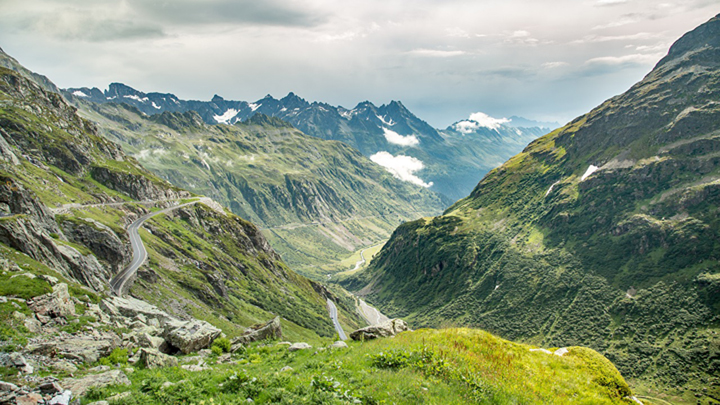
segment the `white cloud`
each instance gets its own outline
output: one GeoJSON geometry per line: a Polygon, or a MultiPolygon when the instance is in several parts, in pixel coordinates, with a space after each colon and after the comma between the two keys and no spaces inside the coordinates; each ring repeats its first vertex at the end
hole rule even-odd
{"type": "Polygon", "coordinates": [[[445,50],[423,49],[415,49],[408,52],[408,54],[419,56],[430,57],[438,57],[443,58],[459,56],[466,54],[466,52],[458,50],[447,51],[445,50]]]}
{"type": "Polygon", "coordinates": [[[548,69],[558,68],[561,67],[570,65],[566,62],[562,61],[554,61],[552,62],[547,62],[542,64],[542,67],[548,69]]]}
{"type": "Polygon", "coordinates": [[[595,3],[600,6],[606,6],[623,4],[628,2],[628,0],[599,0],[595,3]]]}
{"type": "Polygon", "coordinates": [[[416,172],[424,168],[423,162],[416,158],[409,156],[402,155],[394,156],[386,151],[382,151],[370,156],[371,160],[383,167],[395,177],[401,180],[409,182],[427,188],[431,187],[433,183],[426,183],[414,174],[416,172]]]}
{"type": "Polygon", "coordinates": [[[590,59],[585,62],[586,65],[608,65],[612,66],[621,65],[650,65],[659,61],[664,55],[660,53],[654,54],[633,54],[616,57],[616,56],[597,57],[590,59]]]}
{"type": "Polygon", "coordinates": [[[573,41],[572,43],[577,44],[594,43],[598,43],[616,41],[646,40],[656,38],[661,35],[658,33],[638,32],[640,33],[626,35],[606,36],[595,36],[597,35],[586,36],[581,39],[573,41]]]}
{"type": "Polygon", "coordinates": [[[418,138],[414,135],[409,135],[405,136],[401,135],[396,132],[389,129],[383,127],[384,135],[386,139],[389,143],[398,145],[403,146],[415,146],[419,144],[418,138]]]}
{"type": "Polygon", "coordinates": [[[465,30],[458,27],[454,27],[450,28],[446,28],[447,36],[451,37],[462,38],[470,38],[470,34],[466,31],[465,30]]]}

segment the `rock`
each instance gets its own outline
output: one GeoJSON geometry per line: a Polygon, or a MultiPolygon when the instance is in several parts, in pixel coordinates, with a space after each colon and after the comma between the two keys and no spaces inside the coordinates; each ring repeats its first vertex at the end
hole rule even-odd
{"type": "Polygon", "coordinates": [[[89,369],[89,371],[96,373],[106,372],[107,371],[111,370],[111,367],[106,365],[100,365],[89,369]]]}
{"type": "Polygon", "coordinates": [[[280,322],[280,318],[279,316],[266,323],[251,328],[242,335],[235,338],[232,342],[233,345],[239,343],[247,344],[247,343],[270,339],[278,339],[282,337],[282,331],[280,322]]]}
{"type": "Polygon", "coordinates": [[[19,353],[15,352],[13,353],[0,353],[0,365],[7,367],[13,367],[18,369],[26,374],[30,374],[34,371],[34,367],[28,363],[24,356],[19,353]]]}
{"type": "Polygon", "coordinates": [[[208,367],[200,365],[182,365],[181,368],[188,371],[195,372],[203,371],[211,369],[208,367]]]}
{"type": "Polygon", "coordinates": [[[111,332],[103,332],[99,337],[81,336],[73,336],[56,340],[47,341],[36,344],[30,345],[25,349],[32,354],[41,354],[50,356],[57,355],[69,359],[90,363],[96,362],[100,357],[104,357],[110,354],[112,350],[118,347],[120,343],[119,337],[111,332]]]}
{"type": "Polygon", "coordinates": [[[279,370],[281,371],[280,372],[294,371],[293,370],[293,368],[289,366],[285,366],[279,370]]]}
{"type": "Polygon", "coordinates": [[[115,402],[128,397],[131,396],[131,392],[123,392],[114,395],[108,398],[107,397],[108,402],[115,402]]]}
{"type": "Polygon", "coordinates": [[[12,279],[18,277],[25,277],[31,279],[35,279],[36,277],[34,274],[30,273],[24,273],[20,274],[13,275],[9,278],[12,279]]]}
{"type": "Polygon", "coordinates": [[[50,381],[42,384],[37,387],[37,388],[41,393],[46,394],[53,395],[58,393],[62,393],[63,391],[62,387],[56,382],[52,381],[50,381]]]}
{"type": "Polygon", "coordinates": [[[85,394],[87,390],[93,387],[103,387],[111,385],[123,385],[127,386],[131,385],[131,382],[123,372],[119,370],[112,370],[101,374],[91,375],[77,379],[67,379],[62,381],[62,385],[73,392],[76,396],[81,397],[85,394]]]}
{"type": "Polygon", "coordinates": [[[124,244],[111,228],[97,221],[90,218],[76,218],[64,221],[59,225],[65,235],[71,243],[72,242],[88,247],[97,257],[112,265],[114,271],[118,271],[122,269],[124,263],[128,262],[132,255],[129,245],[124,244]]]}
{"type": "Polygon", "coordinates": [[[288,349],[291,352],[308,349],[312,348],[312,346],[306,343],[302,342],[298,342],[291,345],[288,349]]]}
{"type": "Polygon", "coordinates": [[[168,326],[164,335],[169,344],[186,354],[200,350],[209,347],[214,340],[220,335],[221,330],[204,321],[196,320],[179,323],[176,322],[168,326]]]}
{"type": "Polygon", "coordinates": [[[109,405],[109,402],[102,400],[103,401],[98,401],[87,404],[88,405],[109,405]]]}
{"type": "Polygon", "coordinates": [[[169,367],[178,367],[178,362],[176,358],[160,352],[157,349],[143,348],[139,352],[139,364],[148,369],[162,368],[169,367]]]}
{"type": "Polygon", "coordinates": [[[166,345],[165,339],[156,336],[152,336],[147,333],[143,333],[137,337],[137,344],[139,347],[156,349],[164,353],[167,350],[163,350],[166,345]]]}
{"type": "Polygon", "coordinates": [[[49,405],[69,405],[71,400],[72,400],[72,393],[70,390],[66,390],[60,394],[55,396],[49,401],[46,403],[49,405]]]}
{"type": "Polygon", "coordinates": [[[555,351],[554,354],[558,356],[563,356],[563,355],[568,353],[569,351],[567,348],[563,347],[564,348],[560,348],[555,351]]]}
{"type": "Polygon", "coordinates": [[[77,367],[72,363],[63,359],[52,364],[52,369],[58,372],[63,372],[71,374],[77,372],[77,367]]]}
{"type": "Polygon", "coordinates": [[[166,312],[159,309],[159,308],[144,301],[129,297],[111,297],[101,301],[100,307],[104,312],[113,317],[122,317],[134,319],[141,315],[150,323],[153,319],[157,320],[159,326],[171,321],[177,321],[177,319],[166,312]]]}
{"type": "Polygon", "coordinates": [[[31,318],[26,318],[23,323],[26,328],[32,333],[40,333],[42,330],[42,325],[37,319],[31,318]]]}
{"type": "Polygon", "coordinates": [[[409,330],[406,322],[401,319],[392,319],[378,325],[374,325],[359,329],[351,333],[350,336],[353,340],[360,341],[369,340],[381,337],[391,337],[401,332],[409,330]]]}
{"type": "Polygon", "coordinates": [[[346,348],[349,346],[343,341],[337,341],[335,342],[328,347],[332,348],[346,348]]]}
{"type": "Polygon", "coordinates": [[[53,292],[34,298],[31,303],[28,303],[28,307],[39,315],[53,317],[67,317],[75,314],[75,305],[69,294],[67,284],[63,283],[58,283],[53,288],[53,292]]]}
{"type": "Polygon", "coordinates": [[[283,341],[282,342],[278,342],[277,344],[278,346],[283,345],[289,346],[293,344],[291,342],[283,341]]]}
{"type": "Polygon", "coordinates": [[[26,315],[17,311],[15,311],[12,313],[12,317],[17,320],[19,321],[23,321],[26,319],[26,315]]]}
{"type": "Polygon", "coordinates": [[[169,381],[165,381],[161,386],[162,389],[165,389],[175,385],[175,383],[169,381]]]}
{"type": "Polygon", "coordinates": [[[0,392],[11,392],[16,391],[18,390],[18,386],[14,384],[8,382],[0,381],[0,392]]]}
{"type": "Polygon", "coordinates": [[[534,349],[529,349],[530,352],[541,352],[547,354],[552,354],[554,353],[546,349],[542,348],[536,348],[534,349]]]}
{"type": "Polygon", "coordinates": [[[43,402],[43,396],[37,393],[29,393],[24,395],[16,397],[15,401],[17,405],[36,405],[43,402]]]}
{"type": "Polygon", "coordinates": [[[41,279],[46,281],[52,286],[56,285],[59,281],[57,278],[49,275],[39,275],[38,277],[41,279]]]}
{"type": "Polygon", "coordinates": [[[235,353],[245,348],[244,344],[240,343],[236,343],[231,346],[230,353],[235,353]]]}
{"type": "Polygon", "coordinates": [[[230,361],[231,357],[231,354],[229,353],[219,356],[216,363],[219,364],[224,363],[230,361]]]}

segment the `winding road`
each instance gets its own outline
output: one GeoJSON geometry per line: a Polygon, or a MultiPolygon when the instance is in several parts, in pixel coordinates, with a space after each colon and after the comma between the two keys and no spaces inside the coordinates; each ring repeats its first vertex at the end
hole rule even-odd
{"type": "Polygon", "coordinates": [[[110,285],[112,293],[118,296],[122,296],[128,281],[132,279],[140,266],[144,263],[147,258],[147,252],[141,239],[139,233],[139,229],[145,221],[153,217],[164,213],[200,202],[204,202],[208,198],[201,198],[196,200],[149,213],[141,217],[132,223],[127,229],[131,243],[133,254],[132,261],[125,269],[120,272],[110,281],[110,285]]]}
{"type": "Polygon", "coordinates": [[[327,302],[327,306],[336,331],[337,331],[339,336],[340,340],[347,340],[347,337],[338,320],[338,312],[336,307],[333,301],[332,302],[328,297],[327,302]]]}

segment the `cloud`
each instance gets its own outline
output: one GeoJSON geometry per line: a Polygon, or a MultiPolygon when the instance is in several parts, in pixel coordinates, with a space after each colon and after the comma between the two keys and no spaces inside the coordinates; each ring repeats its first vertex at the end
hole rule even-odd
{"type": "Polygon", "coordinates": [[[424,166],[423,162],[416,158],[409,156],[402,155],[394,156],[386,151],[382,151],[370,156],[371,160],[383,167],[395,177],[401,180],[409,182],[427,188],[431,187],[433,183],[426,183],[414,174],[416,172],[422,170],[424,166]]]}
{"type": "Polygon", "coordinates": [[[538,45],[540,41],[537,39],[532,37],[528,31],[524,30],[516,30],[507,36],[505,42],[517,45],[530,46],[534,46],[538,45]]]}
{"type": "Polygon", "coordinates": [[[386,139],[389,143],[404,146],[415,146],[419,144],[418,138],[414,135],[409,135],[405,136],[401,135],[396,132],[389,129],[383,127],[384,135],[386,139]]]}
{"type": "Polygon", "coordinates": [[[443,58],[459,56],[466,54],[466,52],[458,50],[447,51],[445,50],[423,49],[415,49],[406,53],[417,56],[430,57],[434,57],[443,58]]]}
{"type": "Polygon", "coordinates": [[[655,54],[633,54],[621,56],[614,56],[598,57],[590,59],[585,62],[586,65],[607,65],[611,66],[626,65],[652,65],[661,59],[665,55],[661,53],[657,53],[655,54]]]}
{"type": "Polygon", "coordinates": [[[548,69],[552,69],[570,65],[569,64],[569,63],[562,61],[555,61],[551,62],[547,62],[542,64],[542,67],[548,69]]]}
{"type": "Polygon", "coordinates": [[[476,130],[481,127],[487,128],[492,130],[496,130],[503,124],[510,122],[510,120],[506,118],[494,118],[482,112],[476,112],[469,116],[468,120],[461,121],[453,125],[453,128],[461,133],[468,134],[476,130]]]}
{"type": "Polygon", "coordinates": [[[628,0],[597,0],[596,3],[597,6],[611,6],[620,5],[628,2],[628,0]]]}
{"type": "Polygon", "coordinates": [[[643,40],[657,38],[661,35],[658,33],[638,32],[640,33],[626,35],[608,36],[595,36],[597,35],[586,36],[581,39],[571,42],[577,44],[594,43],[598,43],[616,41],[643,40]]]}

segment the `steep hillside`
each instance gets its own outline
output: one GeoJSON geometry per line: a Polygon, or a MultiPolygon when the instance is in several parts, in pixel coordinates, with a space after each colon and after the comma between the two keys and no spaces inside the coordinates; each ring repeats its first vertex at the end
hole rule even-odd
{"type": "Polygon", "coordinates": [[[338,141],[328,141],[305,135],[284,121],[259,114],[233,125],[208,125],[194,112],[161,114],[148,117],[133,107],[123,104],[98,104],[81,102],[82,114],[97,123],[102,134],[120,144],[144,166],[166,180],[199,194],[210,196],[242,217],[260,225],[273,246],[294,269],[325,279],[326,272],[346,269],[332,266],[357,250],[385,240],[399,223],[439,213],[449,204],[441,196],[422,187],[398,180],[352,148],[338,141]]]}
{"type": "Polygon", "coordinates": [[[715,18],[679,39],[651,73],[625,93],[611,99],[566,126],[543,137],[485,177],[468,197],[455,204],[441,217],[419,220],[399,227],[366,272],[346,284],[365,293],[389,316],[404,316],[417,325],[464,325],[483,328],[505,337],[546,345],[587,345],[604,353],[625,375],[641,385],[662,387],[710,402],[720,400],[720,265],[720,223],[718,217],[720,166],[720,17],[715,18]]]}
{"type": "MultiPolygon", "coordinates": [[[[0,250],[5,268],[21,269],[30,275],[3,273],[4,295],[26,296],[31,291],[48,289],[50,284],[34,275],[48,274],[86,287],[91,295],[106,294],[111,276],[130,262],[132,253],[125,228],[138,217],[153,210],[189,200],[190,193],[173,186],[142,168],[116,145],[99,135],[94,124],[79,117],[60,95],[48,91],[10,69],[0,68],[0,219],[0,250]],[[15,282],[26,278],[32,281],[15,282]]],[[[148,226],[152,233],[142,230],[150,251],[150,265],[140,271],[141,280],[129,291],[182,318],[193,315],[221,326],[231,335],[244,331],[245,327],[280,314],[288,321],[290,333],[298,336],[333,335],[333,328],[326,309],[327,290],[290,271],[254,225],[218,207],[198,203],[152,219],[148,226]]]]}
{"type": "Polygon", "coordinates": [[[350,109],[318,102],[309,102],[292,93],[278,100],[269,95],[253,103],[226,100],[216,95],[209,101],[182,100],[171,94],[159,93],[144,93],[120,83],[112,83],[106,91],[95,88],[74,88],[63,90],[65,97],[82,107],[81,101],[99,104],[120,103],[132,105],[148,116],[171,112],[195,111],[206,124],[232,124],[246,120],[258,113],[282,119],[309,135],[328,140],[339,140],[355,148],[402,180],[427,187],[444,195],[454,201],[468,194],[484,174],[518,152],[531,141],[548,132],[547,128],[536,127],[532,122],[518,118],[490,128],[478,126],[475,133],[457,142],[457,132],[452,127],[445,131],[438,131],[412,113],[398,100],[378,107],[367,100],[350,109]]]}

